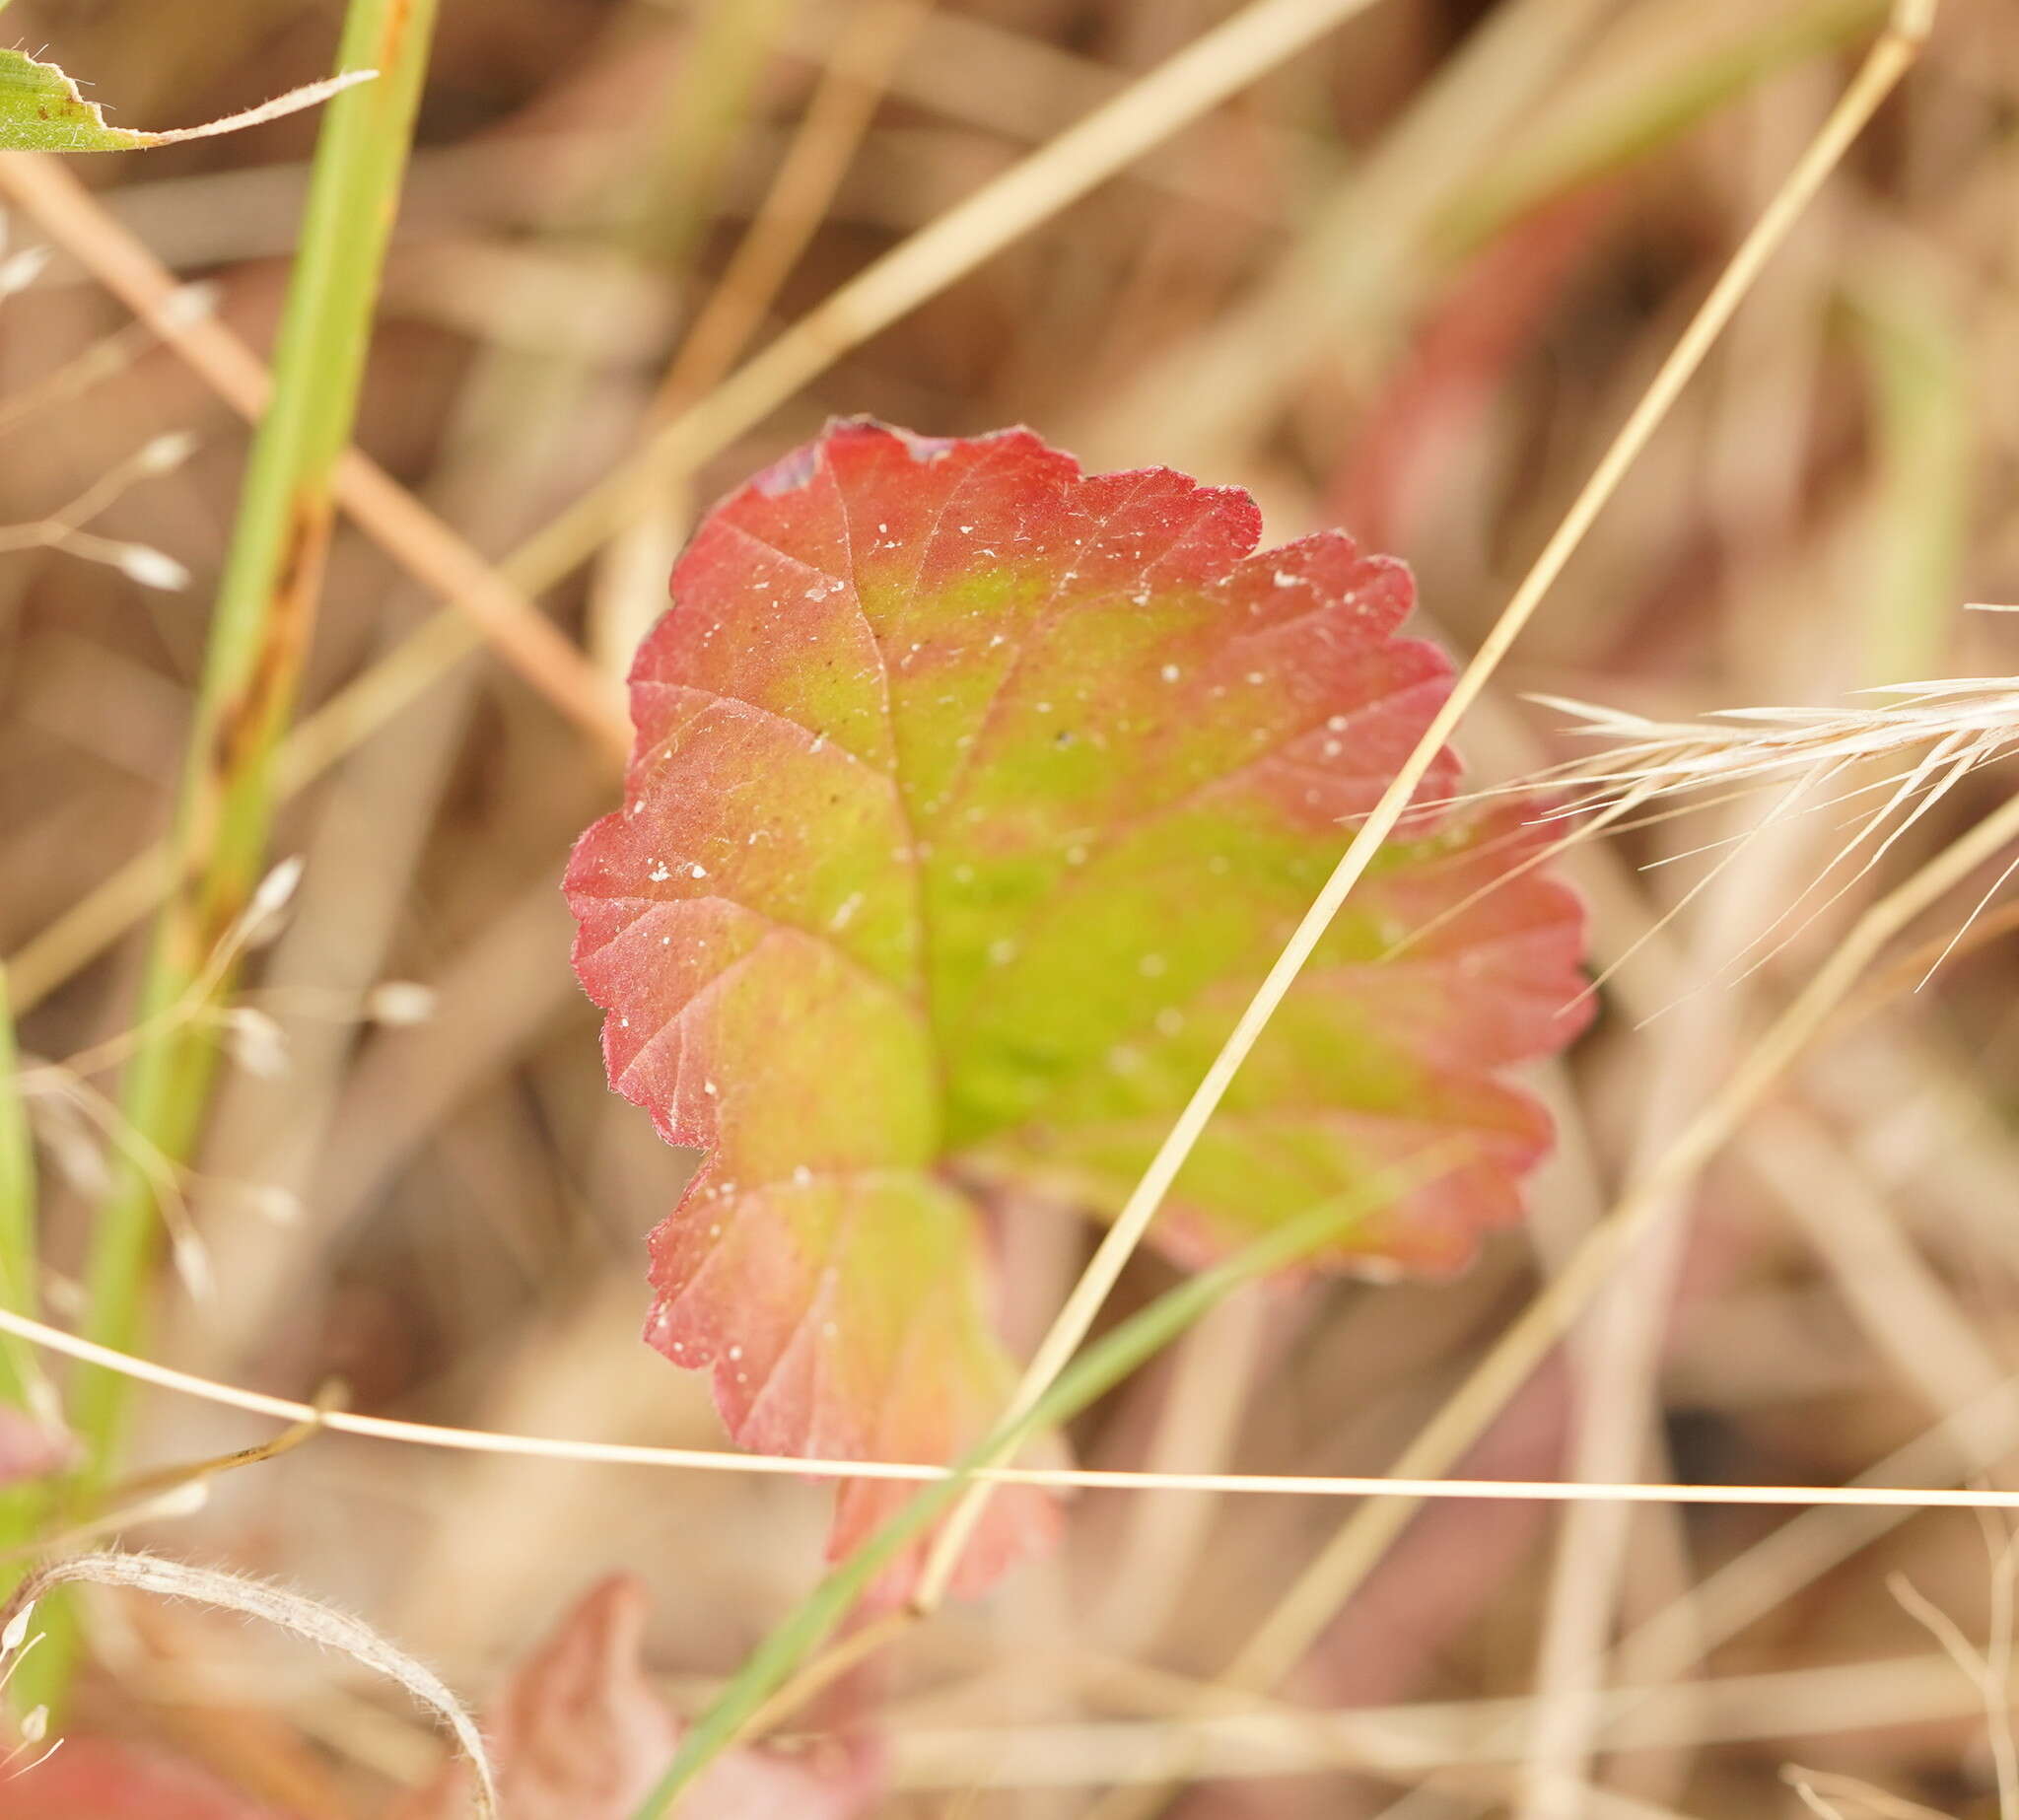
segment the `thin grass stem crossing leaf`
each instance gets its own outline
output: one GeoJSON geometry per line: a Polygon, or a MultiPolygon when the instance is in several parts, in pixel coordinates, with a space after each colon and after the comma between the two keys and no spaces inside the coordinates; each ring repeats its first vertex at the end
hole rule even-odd
{"type": "MultiPolygon", "coordinates": [[[[762,474],[707,517],[673,574],[673,606],[642,646],[630,682],[638,738],[621,807],[584,835],[567,874],[582,983],[601,1008],[611,1084],[704,1159],[653,1245],[651,1343],[676,1363],[709,1367],[730,1429],[750,1447],[830,1456],[949,1460],[990,1427],[1010,1392],[1012,1365],[992,1327],[990,1221],[1034,1190],[1103,1217],[1117,1208],[1289,932],[1449,687],[1449,661],[1397,631],[1413,603],[1408,571],[1331,531],[1262,552],[1251,499],[1163,469],[1091,476],[1024,430],[943,442],[851,421],[762,474]]],[[[1461,1264],[1484,1228],[1518,1217],[1520,1178],[1550,1142],[1544,1111],[1500,1073],[1575,1035],[1582,914],[1568,891],[1531,867],[1475,896],[1536,851],[1518,805],[1458,823],[1417,810],[1327,937],[1179,1180],[1152,1238],[1183,1265],[1202,1265],[1433,1145],[1460,1162],[1354,1226],[1323,1262],[1375,1274],[1461,1264]]],[[[1057,1519],[1041,1494],[999,1494],[964,1570],[973,1586],[1044,1537],[1057,1519]]],[[[840,1493],[836,1549],[864,1536],[903,1491],[860,1482],[840,1493]]],[[[1457,769],[1447,754],[1425,784],[1426,803],[1448,797],[1457,769]]]]}

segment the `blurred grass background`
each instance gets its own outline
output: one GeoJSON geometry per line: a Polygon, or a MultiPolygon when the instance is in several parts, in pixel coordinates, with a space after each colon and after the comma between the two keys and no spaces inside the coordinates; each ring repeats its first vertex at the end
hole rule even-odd
{"type": "MultiPolygon", "coordinates": [[[[1459,651],[1476,641],[1881,21],[1872,0],[1382,0],[859,347],[721,454],[626,502],[617,533],[543,597],[566,636],[612,678],[663,599],[664,573],[694,510],[840,411],[954,434],[1024,420],[1094,466],[1162,462],[1257,492],[1275,538],[1335,522],[1416,567],[1428,623],[1459,651]]],[[[1082,1496],[1064,1552],[915,1638],[880,1693],[895,1815],[1079,1815],[1114,1783],[1187,1775],[1186,1817],[1542,1812],[1544,1771],[1591,1785],[1580,1811],[1739,1816],[1796,1811],[1780,1768],[1799,1760],[1956,1815],[1997,1811],[1983,1700],[1887,1588],[1900,1572],[1980,1639],[1994,1618],[1984,1540],[1969,1517],[1443,1506],[1418,1521],[1285,1689],[1351,1721],[1202,1746],[1188,1705],[1339,1521],[1329,1504],[1103,1493],[1082,1496]]],[[[555,880],[569,840],[613,795],[609,755],[512,667],[442,645],[428,682],[285,806],[275,848],[308,861],[295,914],[241,995],[284,1027],[288,1072],[227,1071],[187,1199],[216,1286],[163,1279],[154,1356],[295,1397],[341,1373],[357,1408],[499,1430],[705,1446],[720,1435],[703,1387],[641,1346],[643,1237],[676,1193],[682,1164],[605,1088],[555,880]]],[[[1213,0],[446,0],[363,397],[360,445],[490,557],[503,558],[782,325],[1234,9],[1213,0]]],[[[1960,605],[2019,599],[2019,21],[2004,0],[1947,0],[1928,56],[1830,186],[1561,584],[1461,744],[1486,782],[1564,755],[1540,690],[1673,718],[1747,703],[1811,704],[1909,676],[2012,671],[2013,625],[1960,605]]],[[[2005,1482],[2019,1423],[1997,1393],[2019,1364],[2019,1188],[2010,944],[1990,943],[1839,1032],[1703,1182],[1676,1238],[1504,1414],[1469,1465],[1482,1474],[1822,1483],[1877,1478],[2005,1482]]],[[[30,1055],[72,1057],[131,1026],[143,942],[95,936],[76,910],[164,830],[247,442],[241,421],[61,251],[0,308],[0,522],[26,527],[0,558],[0,940],[30,1055]],[[119,490],[87,530],[173,557],[192,585],[155,589],[49,521],[158,437],[187,431],[195,456],[119,490]]],[[[1815,874],[1836,830],[1802,822],[1758,843],[1621,982],[1602,1026],[1546,1085],[1565,1126],[1533,1222],[1451,1285],[1317,1286],[1223,1313],[1079,1427],[1089,1465],[1341,1473],[1383,1470],[1571,1237],[1707,1087],[1860,905],[1860,886],[1745,985],[1690,992],[1815,874]]],[[[221,1483],[209,1511],[142,1539],[334,1596],[478,1691],[593,1578],[622,1566],[654,1584],[654,1663],[689,1698],[731,1669],[816,1570],[828,1493],[794,1484],[425,1455],[331,1436],[221,1483]]],[[[432,1769],[436,1737],[347,1669],[202,1613],[101,1600],[75,1725],[169,1741],[288,1814],[362,1814],[432,1769]]],[[[326,72],[341,13],[331,0],[15,0],[11,35],[88,78],[118,123],[166,127],[227,111],[326,72]]],[[[73,164],[109,212],[257,348],[268,347],[302,209],[314,121],[292,118],[234,138],[73,164]]],[[[381,664],[437,606],[377,545],[340,522],[304,691],[310,709],[381,664]]],[[[1702,860],[1636,873],[1745,825],[1714,813],[1651,827],[1580,860],[1601,958],[1620,952],[1704,873],[1702,860]]],[[[70,1319],[108,1141],[82,1095],[37,1098],[48,1306],[70,1319]]],[[[1033,1338],[1079,1266],[1083,1233],[1005,1231],[1007,1318],[1033,1338]]],[[[138,1427],[142,1465],[244,1445],[256,1424],[152,1397],[138,1427]]],[[[1996,800],[1995,770],[1963,786],[1892,865],[1996,800]]],[[[48,238],[16,212],[12,248],[48,238]]]]}

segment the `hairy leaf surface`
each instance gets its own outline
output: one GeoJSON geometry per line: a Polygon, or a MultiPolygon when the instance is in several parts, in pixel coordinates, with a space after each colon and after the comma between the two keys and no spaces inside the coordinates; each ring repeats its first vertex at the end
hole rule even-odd
{"type": "MultiPolygon", "coordinates": [[[[947,442],[848,422],[759,477],[709,515],[673,574],[673,606],[642,646],[631,680],[638,740],[622,806],[583,837],[568,874],[581,980],[601,1008],[611,1084],[704,1158],[677,1209],[654,1235],[652,1343],[677,1363],[708,1367],[734,1435],[754,1448],[850,1457],[947,1459],[999,1413],[1012,1372],[991,1323],[988,1221],[1011,1190],[1057,1194],[1099,1215],[1116,1208],[1296,921],[1448,689],[1448,660],[1397,631],[1413,600],[1408,571],[1331,531],[1262,553],[1251,500],[1163,469],[1092,476],[1025,431],[947,442]]],[[[1532,873],[1465,904],[1532,846],[1516,812],[1451,827],[1419,810],[1337,922],[1180,1179],[1153,1236],[1178,1261],[1195,1264],[1433,1144],[1452,1166],[1359,1226],[1330,1261],[1372,1271],[1456,1265],[1484,1228],[1518,1214],[1518,1178],[1548,1145],[1546,1116],[1498,1072],[1574,1035],[1581,915],[1565,889],[1532,873]],[[1437,928],[1392,962],[1387,949],[1441,915],[1437,928]]],[[[977,1583],[1049,1528],[1051,1507],[1035,1494],[997,1497],[967,1574],[977,1583]]],[[[835,1544],[846,1547],[899,1492],[859,1482],[842,1493],[835,1544]]],[[[1446,756],[1426,785],[1427,801],[1447,795],[1456,769],[1446,756]]]]}

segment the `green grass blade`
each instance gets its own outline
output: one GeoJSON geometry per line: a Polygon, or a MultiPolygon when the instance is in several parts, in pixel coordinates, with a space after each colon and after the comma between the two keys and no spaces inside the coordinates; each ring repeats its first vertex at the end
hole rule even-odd
{"type": "Polygon", "coordinates": [[[1905,269],[1876,263],[1849,298],[1854,344],[1868,369],[1876,473],[1870,505],[1864,581],[1862,681],[1873,685],[1943,674],[1956,625],[1955,603],[1963,595],[1977,460],[1977,387],[1960,322],[1938,286],[1905,269]]]}
{"type": "MultiPolygon", "coordinates": [[[[38,1184],[33,1137],[20,1081],[20,1059],[4,965],[0,967],[0,1304],[32,1318],[39,1317],[37,1211],[38,1184]]],[[[56,1701],[76,1645],[76,1616],[68,1600],[58,1598],[43,1611],[39,1647],[20,1662],[6,1689],[11,1710],[18,1715],[56,1701]]],[[[34,1349],[11,1335],[0,1341],[0,1399],[53,1421],[57,1413],[56,1395],[34,1349]]],[[[51,1488],[46,1483],[28,1483],[0,1491],[0,1550],[13,1550],[35,1538],[44,1526],[52,1505],[51,1488]]],[[[17,1571],[0,1572],[0,1586],[12,1586],[17,1571]]]]}
{"type": "Polygon", "coordinates": [[[1437,225],[1437,240],[1446,257],[1462,257],[1530,210],[1585,184],[1601,180],[1671,144],[1726,104],[1805,58],[1840,49],[1872,31],[1886,15],[1886,0],[1807,0],[1789,9],[1763,9],[1759,22],[1743,32],[1711,37],[1701,52],[1606,85],[1582,105],[1562,106],[1551,113],[1564,124],[1544,126],[1501,158],[1472,188],[1459,196],[1437,225]]]}
{"type": "Polygon", "coordinates": [[[633,218],[626,233],[635,249],[670,269],[685,267],[715,212],[726,168],[741,134],[746,133],[760,82],[801,0],[715,0],[700,25],[666,101],[663,131],[631,180],[633,218]]]}
{"type": "MultiPolygon", "coordinates": [[[[10,1309],[34,1318],[37,1314],[36,1174],[32,1133],[19,1081],[20,1064],[12,1015],[9,1010],[4,966],[0,966],[0,1300],[10,1309]]],[[[32,1349],[14,1344],[0,1344],[0,1396],[18,1405],[26,1402],[30,1385],[38,1381],[40,1373],[32,1349]]]]}
{"type": "MultiPolygon", "coordinates": [[[[396,205],[435,15],[434,0],[350,0],[339,69],[378,68],[381,79],[346,91],[328,109],[319,139],[303,231],[275,354],[273,399],[253,441],[212,626],[173,837],[180,885],[158,921],[139,1014],[140,1043],[124,1081],[123,1110],[130,1129],[115,1186],[94,1235],[88,1278],[90,1338],[123,1350],[135,1349],[158,1225],[157,1182],[191,1154],[215,1059],[191,1000],[223,989],[211,960],[245,909],[263,864],[275,794],[274,749],[292,710],[303,653],[309,640],[331,519],[331,471],[350,435],[384,249],[396,205]]],[[[79,1376],[74,1423],[89,1451],[87,1489],[105,1482],[129,1393],[114,1375],[89,1370],[79,1376]]]]}

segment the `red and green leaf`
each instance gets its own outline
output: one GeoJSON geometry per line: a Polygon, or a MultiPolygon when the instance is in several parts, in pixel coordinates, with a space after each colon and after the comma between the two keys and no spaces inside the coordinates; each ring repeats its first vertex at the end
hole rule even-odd
{"type": "MultiPolygon", "coordinates": [[[[992,1328],[984,1200],[1003,1184],[1061,1189],[1098,1216],[1116,1208],[1291,929],[1448,690],[1449,661],[1397,631],[1413,601],[1408,571],[1329,531],[1261,554],[1254,503],[1164,469],[1092,476],[1025,431],[944,442],[849,422],[759,477],[709,514],[673,575],[673,606],[641,648],[631,680],[638,740],[621,807],[583,837],[568,873],[581,980],[601,1008],[611,1083],[704,1159],[653,1245],[652,1343],[677,1363],[710,1368],[731,1432],[753,1448],[838,1457],[948,1459],[1001,1410],[1012,1368],[992,1328]]],[[[1548,1147],[1548,1119],[1500,1071],[1574,1035],[1582,918],[1566,890],[1532,871],[1471,901],[1535,844],[1516,811],[1443,825],[1425,809],[1384,852],[1270,1028],[1174,1190],[1153,1240],[1192,1264],[1434,1145],[1452,1165],[1360,1225],[1329,1262],[1374,1271],[1459,1264],[1484,1228],[1517,1217],[1519,1177],[1548,1147]]],[[[978,1584],[1052,1526],[1050,1504],[1025,1493],[998,1498],[965,1575],[978,1584]]],[[[846,1548],[901,1491],[858,1481],[843,1492],[834,1544],[846,1548]]],[[[1448,795],[1456,767],[1446,754],[1425,787],[1427,801],[1448,795]]]]}

